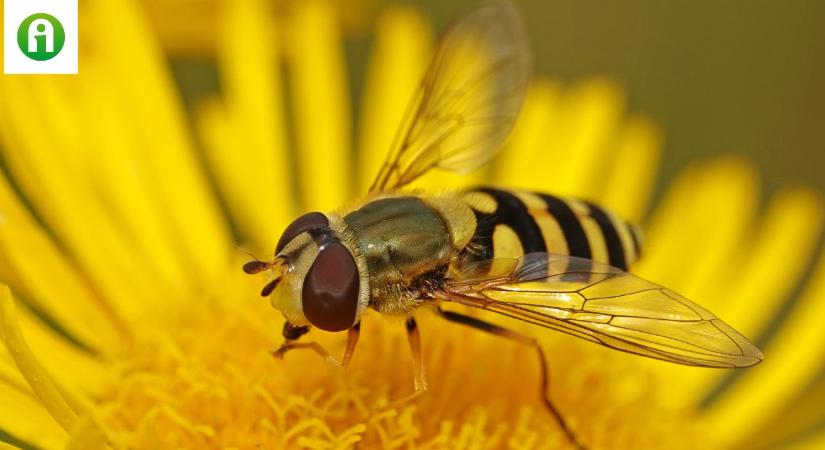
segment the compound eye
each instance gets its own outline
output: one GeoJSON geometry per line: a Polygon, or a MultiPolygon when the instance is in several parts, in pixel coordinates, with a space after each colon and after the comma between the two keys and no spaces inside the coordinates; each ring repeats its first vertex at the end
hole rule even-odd
{"type": "Polygon", "coordinates": [[[293,221],[284,231],[277,244],[275,252],[276,255],[291,241],[297,236],[302,233],[313,229],[317,229],[329,227],[329,222],[326,216],[319,212],[311,212],[301,216],[293,221]]]}
{"type": "Polygon", "coordinates": [[[306,275],[303,285],[302,296],[304,314],[311,324],[324,331],[342,331],[348,329],[354,324],[358,304],[359,284],[359,273],[355,262],[349,250],[339,242],[332,242],[322,248],[306,275]]]}

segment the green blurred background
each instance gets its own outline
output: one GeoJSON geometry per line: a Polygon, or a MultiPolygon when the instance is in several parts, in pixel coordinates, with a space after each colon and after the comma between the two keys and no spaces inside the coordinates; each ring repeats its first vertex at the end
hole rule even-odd
{"type": "MultiPolygon", "coordinates": [[[[608,75],[625,90],[629,111],[647,113],[664,129],[666,141],[660,187],[688,162],[707,155],[734,151],[748,155],[762,171],[765,189],[769,191],[781,184],[796,183],[814,187],[825,194],[825,178],[821,174],[825,159],[825,1],[757,1],[738,2],[631,0],[616,2],[587,0],[517,0],[527,19],[535,56],[535,71],[570,82],[595,75],[608,75]]],[[[369,44],[371,23],[388,0],[339,0],[345,24],[353,99],[357,101],[369,44]]],[[[192,97],[217,83],[207,56],[183,53],[171,56],[182,88],[192,97]]],[[[477,0],[438,1],[421,0],[410,2],[431,17],[441,30],[455,16],[473,7],[477,0]]],[[[145,0],[150,11],[169,15],[169,9],[162,0],[145,0]]],[[[198,0],[180,2],[188,16],[197,10],[198,0]]],[[[192,30],[207,35],[214,30],[192,30]]],[[[175,32],[161,30],[161,35],[175,32]]],[[[174,26],[193,27],[184,23],[174,26]]]]}
{"type": "MultiPolygon", "coordinates": [[[[767,190],[781,183],[805,183],[825,192],[825,79],[825,1],[671,1],[649,0],[602,1],[586,0],[525,0],[521,1],[533,42],[536,71],[569,80],[596,74],[610,75],[625,89],[630,110],[648,113],[663,127],[666,136],[664,166],[666,178],[695,157],[729,151],[745,153],[757,163],[763,174],[767,190]]],[[[475,3],[467,0],[444,2],[429,0],[420,3],[443,25],[449,17],[475,3]]]]}

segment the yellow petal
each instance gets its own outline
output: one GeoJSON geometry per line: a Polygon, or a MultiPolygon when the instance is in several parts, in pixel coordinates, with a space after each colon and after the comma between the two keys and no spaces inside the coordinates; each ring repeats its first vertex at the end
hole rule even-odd
{"type": "Polygon", "coordinates": [[[821,346],[825,339],[825,328],[821,323],[825,313],[825,260],[824,256],[819,262],[809,284],[791,312],[783,322],[780,329],[768,345],[764,348],[765,360],[759,365],[747,370],[738,378],[736,383],[714,402],[703,418],[710,432],[717,436],[721,443],[731,445],[754,434],[763,426],[776,418],[796,395],[819,375],[822,361],[825,356],[825,347],[821,346]]]}
{"type": "Polygon", "coordinates": [[[657,177],[662,151],[662,133],[649,118],[642,116],[631,116],[623,126],[615,151],[614,161],[608,173],[603,192],[600,197],[600,203],[617,213],[620,217],[635,223],[639,223],[647,211],[657,177]]]}
{"type": "Polygon", "coordinates": [[[54,419],[46,410],[40,402],[28,389],[22,390],[0,382],[0,422],[0,429],[22,443],[46,450],[52,450],[63,449],[67,438],[66,431],[60,427],[54,419]]]}
{"type": "Polygon", "coordinates": [[[771,198],[760,227],[749,243],[751,249],[743,264],[737,268],[741,275],[733,287],[732,296],[714,308],[720,317],[730,317],[733,324],[746,335],[756,338],[768,327],[772,319],[778,318],[782,305],[790,296],[814,258],[816,250],[816,243],[823,229],[823,220],[825,213],[822,200],[816,193],[804,188],[787,189],[780,191],[771,198]]]}
{"type": "Polygon", "coordinates": [[[604,79],[597,78],[583,82],[564,94],[561,105],[561,110],[557,118],[559,127],[554,127],[558,134],[546,144],[560,156],[545,177],[548,181],[549,192],[588,199],[594,199],[602,192],[604,179],[612,162],[613,153],[610,144],[616,137],[624,110],[624,100],[618,88],[610,82],[604,79]]]}
{"type": "Polygon", "coordinates": [[[208,154],[212,170],[244,237],[252,240],[258,250],[272,251],[278,234],[296,214],[296,194],[293,188],[293,175],[287,151],[285,123],[280,67],[278,34],[271,32],[278,28],[272,19],[266,3],[260,0],[246,1],[225,1],[220,19],[220,32],[218,64],[222,87],[226,99],[225,124],[214,124],[229,132],[220,148],[211,148],[208,154]]]}
{"type": "Polygon", "coordinates": [[[158,191],[153,181],[154,175],[143,156],[145,149],[136,135],[140,134],[129,111],[123,107],[123,91],[112,80],[107,68],[96,64],[86,64],[81,78],[83,91],[91,93],[74,100],[73,115],[78,118],[76,126],[90,136],[95,136],[87,144],[90,150],[85,165],[85,176],[92,180],[105,209],[117,222],[118,228],[134,242],[131,252],[131,259],[140,261],[141,270],[152,273],[161,283],[173,289],[179,287],[188,276],[187,257],[169,242],[177,242],[177,230],[169,220],[158,191]]]}
{"type": "Polygon", "coordinates": [[[782,448],[788,450],[820,450],[825,447],[825,432],[821,431],[790,443],[784,443],[782,448]]]}
{"type": "Polygon", "coordinates": [[[374,40],[367,66],[361,105],[358,153],[358,179],[359,193],[365,193],[371,185],[388,153],[398,128],[420,83],[432,53],[432,30],[428,21],[415,9],[405,6],[390,6],[377,20],[374,40]]]}
{"type": "Polygon", "coordinates": [[[801,436],[808,436],[809,439],[803,439],[804,442],[823,442],[823,432],[817,433],[825,419],[825,410],[822,406],[825,402],[825,379],[821,375],[812,386],[800,392],[779,411],[775,414],[775,418],[761,428],[753,435],[747,438],[744,443],[758,444],[764,448],[777,448],[801,436]]]}
{"type": "Polygon", "coordinates": [[[719,158],[689,167],[673,182],[655,211],[646,230],[646,240],[642,253],[642,259],[633,270],[645,277],[679,292],[713,311],[714,306],[727,301],[714,282],[737,267],[731,257],[742,257],[737,253],[745,241],[745,232],[751,224],[759,197],[758,182],[755,168],[744,159],[733,156],[719,158]]]}
{"type": "MultiPolygon", "coordinates": [[[[720,273],[718,279],[706,286],[707,292],[703,297],[717,296],[719,301],[715,302],[712,311],[739,331],[753,340],[757,339],[770,324],[771,318],[778,317],[783,303],[791,296],[812,260],[816,249],[815,243],[822,231],[823,207],[819,198],[807,189],[786,189],[774,195],[767,208],[757,233],[745,236],[747,251],[735,254],[727,263],[731,268],[720,273]]],[[[698,371],[688,369],[692,375],[681,382],[678,394],[684,403],[694,403],[702,400],[713,387],[729,373],[706,370],[698,371]]]]}
{"type": "Polygon", "coordinates": [[[78,419],[72,432],[70,438],[66,444],[65,450],[96,450],[109,448],[104,435],[97,424],[96,425],[90,416],[86,415],[78,419]]]}
{"type": "Polygon", "coordinates": [[[0,114],[2,149],[12,173],[25,173],[29,175],[17,180],[45,221],[102,291],[118,306],[139,306],[138,296],[147,292],[151,275],[136,265],[135,252],[130,251],[124,238],[118,231],[102,205],[94,200],[94,189],[89,180],[79,168],[67,162],[71,159],[71,147],[63,148],[53,135],[42,131],[48,127],[38,112],[42,109],[51,110],[50,105],[36,93],[38,85],[44,85],[43,80],[6,77],[0,82],[6,114],[0,114]],[[47,152],[42,149],[62,149],[64,150],[47,152]]]}
{"type": "Polygon", "coordinates": [[[293,8],[288,25],[289,32],[287,41],[288,55],[289,83],[293,94],[292,103],[294,114],[295,146],[298,163],[298,183],[306,207],[315,210],[330,210],[338,207],[351,197],[353,165],[351,154],[351,122],[346,69],[339,28],[332,3],[324,0],[309,0],[292,4],[293,8]]]}
{"type": "Polygon", "coordinates": [[[18,309],[16,313],[16,318],[25,334],[26,342],[33,353],[39,356],[41,364],[46,372],[50,374],[56,382],[63,395],[69,403],[73,410],[79,411],[84,409],[90,398],[98,396],[110,380],[102,362],[94,356],[70,342],[47,326],[26,309],[18,309]]]}
{"type": "Polygon", "coordinates": [[[8,287],[0,285],[0,326],[7,349],[32,390],[43,406],[64,430],[70,430],[77,417],[77,413],[69,405],[52,379],[45,371],[32,353],[23,336],[16,318],[14,302],[8,287]]]}
{"type": "Polygon", "coordinates": [[[186,256],[190,277],[208,278],[223,269],[230,247],[230,236],[197,158],[187,127],[185,113],[165,59],[142,12],[134,0],[117,1],[95,0],[88,5],[86,21],[90,33],[107,33],[116,22],[118,39],[95,39],[95,54],[108,70],[108,76],[117,84],[121,100],[137,129],[134,138],[142,144],[142,158],[152,173],[153,188],[158,190],[167,219],[175,229],[175,247],[186,256]]]}
{"type": "Polygon", "coordinates": [[[544,78],[539,78],[533,82],[528,91],[522,110],[511,135],[502,151],[494,160],[494,170],[496,182],[499,186],[544,192],[549,192],[554,188],[548,180],[556,173],[558,160],[562,151],[551,143],[558,134],[561,90],[557,82],[544,78]]]}
{"type": "MultiPolygon", "coordinates": [[[[676,291],[712,311],[716,311],[716,307],[728,301],[731,294],[731,280],[741,277],[740,266],[744,260],[742,250],[750,245],[748,233],[756,210],[759,194],[756,170],[748,161],[736,156],[723,156],[688,167],[670,187],[654,212],[642,251],[642,258],[632,270],[643,277],[676,291]]],[[[712,375],[702,374],[703,369],[644,361],[645,365],[655,371],[672,386],[691,386],[699,390],[699,380],[712,375]]],[[[696,391],[687,387],[666,395],[668,400],[676,404],[692,403],[701,400],[696,391]]]]}
{"type": "Polygon", "coordinates": [[[0,275],[30,302],[57,322],[72,335],[89,347],[99,351],[112,351],[120,342],[119,321],[114,314],[110,304],[94,293],[36,221],[31,217],[13,193],[5,178],[0,175],[0,209],[5,217],[0,223],[0,275]]]}

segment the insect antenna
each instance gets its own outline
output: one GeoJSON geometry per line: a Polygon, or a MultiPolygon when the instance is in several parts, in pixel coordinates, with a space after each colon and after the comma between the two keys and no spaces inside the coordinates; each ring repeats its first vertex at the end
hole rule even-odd
{"type": "Polygon", "coordinates": [[[256,274],[261,272],[267,269],[275,263],[262,261],[258,258],[253,253],[238,246],[236,246],[237,249],[251,257],[253,260],[246,263],[241,267],[243,271],[248,274],[256,274]]]}

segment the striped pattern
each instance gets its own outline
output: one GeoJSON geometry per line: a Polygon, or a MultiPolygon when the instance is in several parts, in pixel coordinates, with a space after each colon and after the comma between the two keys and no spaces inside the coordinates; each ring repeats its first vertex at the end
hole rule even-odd
{"type": "Polygon", "coordinates": [[[546,194],[505,190],[482,187],[466,192],[465,197],[475,213],[478,224],[474,235],[465,252],[474,259],[484,260],[500,257],[517,257],[524,253],[543,252],[569,255],[596,260],[626,270],[640,255],[640,237],[636,228],[595,204],[573,199],[564,199],[546,194]],[[486,196],[485,206],[492,201],[497,207],[491,212],[488,207],[474,207],[474,203],[478,203],[479,196],[486,196]]]}

